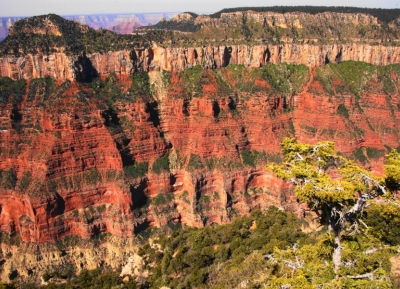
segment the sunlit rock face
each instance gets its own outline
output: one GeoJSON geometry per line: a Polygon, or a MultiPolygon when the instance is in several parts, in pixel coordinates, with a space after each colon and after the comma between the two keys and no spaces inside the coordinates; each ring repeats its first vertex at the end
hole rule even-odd
{"type": "MultiPolygon", "coordinates": [[[[154,43],[143,48],[131,47],[116,51],[86,53],[48,52],[39,50],[35,53],[1,56],[0,61],[0,76],[4,77],[0,91],[0,232],[20,237],[23,242],[24,258],[15,244],[1,245],[5,261],[1,275],[3,281],[17,266],[20,276],[26,276],[38,265],[37,273],[50,264],[66,264],[71,257],[76,268],[95,268],[102,262],[113,267],[122,266],[136,247],[124,239],[135,240],[135,236],[152,227],[183,225],[199,227],[230,222],[234,217],[273,206],[288,210],[299,211],[291,186],[276,177],[264,167],[268,162],[281,162],[280,143],[286,137],[295,137],[301,142],[314,143],[324,140],[334,140],[337,150],[378,174],[384,161],[383,155],[390,149],[399,147],[400,137],[397,125],[400,120],[400,73],[397,66],[381,67],[390,64],[399,64],[400,51],[397,46],[370,45],[356,41],[352,44],[319,45],[307,43],[208,45],[176,47],[154,43]],[[52,246],[61,240],[88,239],[106,235],[115,236],[115,241],[97,248],[71,245],[69,252],[59,252],[52,246]],[[143,88],[145,92],[139,95],[131,87],[143,88]],[[33,245],[41,244],[39,254],[33,245]]],[[[287,26],[290,21],[299,29],[303,25],[298,15],[278,18],[267,25],[287,26]]],[[[226,25],[206,16],[194,19],[188,14],[177,17],[176,21],[202,21],[202,25],[226,25]]],[[[59,35],[61,30],[50,22],[45,30],[33,27],[27,33],[59,35]]],[[[375,25],[374,18],[349,16],[351,21],[375,25]]],[[[234,14],[220,16],[227,23],[236,19],[234,14]]],[[[247,16],[261,22],[257,14],[247,16]]]]}

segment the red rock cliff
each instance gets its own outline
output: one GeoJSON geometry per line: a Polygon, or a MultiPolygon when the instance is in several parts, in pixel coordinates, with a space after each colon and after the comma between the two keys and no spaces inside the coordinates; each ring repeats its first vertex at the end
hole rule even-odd
{"type": "MultiPolygon", "coordinates": [[[[400,136],[396,125],[399,121],[399,73],[388,67],[388,76],[379,76],[379,69],[363,78],[359,96],[332,73],[331,91],[324,88],[322,76],[335,66],[326,67],[323,73],[304,68],[301,84],[290,93],[276,91],[262,76],[258,69],[248,69],[242,66],[231,66],[218,70],[173,71],[166,85],[161,72],[150,72],[150,80],[155,89],[155,99],[138,98],[128,101],[118,101],[111,107],[88,87],[74,82],[54,83],[42,79],[29,81],[21,94],[10,92],[1,104],[0,126],[0,168],[1,172],[0,211],[0,231],[21,234],[24,241],[45,242],[76,234],[86,238],[106,231],[119,236],[130,236],[150,226],[179,222],[195,226],[227,222],[237,214],[245,214],[254,209],[275,205],[295,209],[295,202],[286,185],[262,168],[266,162],[279,160],[279,144],[285,136],[293,136],[306,143],[329,139],[335,141],[337,150],[348,155],[353,153],[357,160],[366,164],[373,170],[380,170],[386,149],[399,146],[400,136]],[[151,166],[167,155],[169,173],[156,174],[151,166]],[[146,176],[128,174],[136,165],[148,162],[146,176]],[[384,89],[378,77],[387,77],[392,86],[384,89]]],[[[132,80],[120,78],[127,86],[132,80]]]]}

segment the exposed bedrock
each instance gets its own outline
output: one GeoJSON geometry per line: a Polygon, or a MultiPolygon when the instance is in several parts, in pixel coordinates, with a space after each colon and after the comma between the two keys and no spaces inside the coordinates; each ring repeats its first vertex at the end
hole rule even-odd
{"type": "Polygon", "coordinates": [[[30,54],[21,57],[7,56],[0,58],[0,76],[5,76],[15,79],[28,79],[48,76],[62,80],[69,79],[69,80],[88,81],[96,76],[107,76],[111,71],[119,75],[128,75],[136,71],[159,71],[163,70],[178,71],[198,65],[204,68],[209,69],[225,67],[229,64],[240,64],[251,67],[259,67],[270,63],[275,64],[283,62],[294,64],[304,64],[310,66],[321,66],[330,62],[337,62],[349,60],[362,61],[377,65],[400,64],[400,47],[378,45],[374,46],[365,44],[335,45],[284,44],[282,45],[254,45],[210,46],[185,48],[181,47],[173,47],[165,48],[156,46],[149,48],[127,50],[103,53],[96,53],[85,55],[68,56],[63,53],[56,53],[48,55],[40,53],[34,55],[30,54]]]}

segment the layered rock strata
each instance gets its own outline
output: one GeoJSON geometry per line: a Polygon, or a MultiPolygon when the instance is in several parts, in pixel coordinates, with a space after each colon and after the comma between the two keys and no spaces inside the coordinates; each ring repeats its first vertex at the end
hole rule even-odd
{"type": "Polygon", "coordinates": [[[21,57],[5,56],[0,58],[0,76],[15,79],[27,79],[45,77],[52,77],[61,80],[80,80],[93,75],[107,76],[111,72],[121,75],[129,75],[135,71],[180,71],[198,65],[206,69],[221,68],[231,64],[239,64],[251,67],[259,67],[270,64],[286,63],[295,64],[304,64],[311,67],[321,66],[325,64],[351,60],[367,62],[376,65],[400,64],[400,47],[360,44],[344,45],[311,45],[285,44],[283,45],[254,45],[210,46],[190,48],[176,47],[165,48],[161,47],[144,48],[104,53],[99,53],[77,56],[68,56],[63,53],[57,53],[46,55],[41,53],[33,55],[29,54],[21,57]]]}
{"type": "MultiPolygon", "coordinates": [[[[164,48],[158,46],[104,53],[69,55],[63,53],[5,56],[0,59],[0,75],[16,80],[3,79],[0,91],[0,216],[2,281],[13,276],[37,275],[52,262],[62,265],[72,258],[76,268],[94,268],[100,265],[120,266],[133,251],[132,243],[125,254],[112,252],[116,248],[102,245],[98,251],[92,247],[86,252],[70,243],[68,251],[46,247],[46,243],[61,240],[100,238],[111,234],[121,239],[143,233],[152,226],[179,225],[202,226],[227,223],[237,215],[245,215],[256,209],[264,209],[272,205],[295,211],[299,208],[288,184],[278,179],[264,168],[266,163],[281,160],[280,144],[284,137],[296,137],[299,141],[315,143],[327,139],[335,141],[337,150],[376,172],[380,172],[386,151],[400,146],[400,135],[397,126],[400,120],[400,73],[397,65],[382,67],[342,61],[355,60],[380,65],[399,64],[400,51],[398,47],[360,44],[344,45],[311,45],[283,44],[279,45],[261,45],[205,46],[194,48],[164,48]],[[281,63],[306,64],[297,67],[281,63]],[[41,260],[38,266],[33,256],[41,260]],[[21,240],[25,244],[18,249],[21,240]]],[[[124,246],[124,240],[114,246],[124,246]]]]}

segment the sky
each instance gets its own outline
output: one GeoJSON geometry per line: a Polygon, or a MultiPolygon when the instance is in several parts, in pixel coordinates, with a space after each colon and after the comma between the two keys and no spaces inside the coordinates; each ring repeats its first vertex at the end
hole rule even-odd
{"type": "Polygon", "coordinates": [[[302,6],[306,5],[319,6],[347,6],[377,8],[400,8],[400,0],[351,0],[338,0],[334,1],[318,0],[271,0],[267,1],[255,0],[191,0],[139,0],[41,0],[0,0],[0,17],[9,16],[32,16],[53,13],[61,15],[88,14],[113,13],[163,12],[183,12],[187,11],[199,13],[209,13],[216,12],[224,8],[240,7],[269,6],[302,6]]]}

